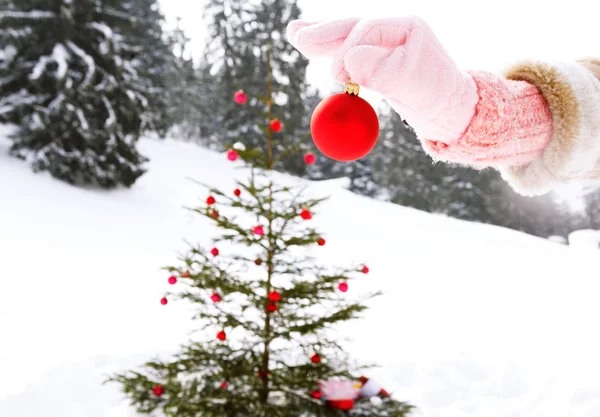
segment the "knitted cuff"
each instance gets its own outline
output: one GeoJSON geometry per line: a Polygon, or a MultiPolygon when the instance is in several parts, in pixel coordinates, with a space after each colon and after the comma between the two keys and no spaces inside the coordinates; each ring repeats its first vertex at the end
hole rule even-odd
{"type": "Polygon", "coordinates": [[[462,164],[478,168],[522,165],[535,161],[542,153],[552,137],[552,116],[545,100],[536,87],[526,82],[508,80],[488,72],[470,72],[477,86],[479,98],[475,113],[466,131],[454,144],[447,144],[426,139],[422,141],[425,151],[437,160],[462,164]]]}

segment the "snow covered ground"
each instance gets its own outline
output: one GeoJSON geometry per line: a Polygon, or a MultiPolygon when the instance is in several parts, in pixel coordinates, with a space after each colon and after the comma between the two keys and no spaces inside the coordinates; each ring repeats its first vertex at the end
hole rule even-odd
{"type": "MultiPolygon", "coordinates": [[[[582,250],[495,227],[462,222],[356,196],[334,182],[309,184],[314,193],[332,195],[314,219],[324,231],[329,244],[315,251],[329,262],[344,264],[366,261],[373,272],[352,287],[349,294],[380,288],[385,291],[363,319],[341,329],[354,339],[350,351],[359,359],[382,365],[370,374],[398,397],[418,406],[417,415],[431,417],[598,417],[600,410],[600,334],[597,323],[600,316],[600,251],[582,250]]],[[[0,138],[0,417],[135,417],[115,385],[101,386],[106,373],[134,366],[158,354],[174,350],[192,328],[185,308],[174,302],[165,307],[158,302],[165,288],[165,275],[159,268],[174,262],[176,251],[184,248],[183,238],[207,243],[211,232],[207,223],[182,209],[205,197],[204,191],[186,178],[195,178],[226,189],[247,172],[220,155],[181,142],[142,140],[140,150],[151,158],[150,171],[130,190],[108,192],[77,189],[42,175],[33,174],[25,164],[6,156],[8,142],[0,138]]],[[[301,180],[281,175],[282,182],[301,184],[301,180]]]]}

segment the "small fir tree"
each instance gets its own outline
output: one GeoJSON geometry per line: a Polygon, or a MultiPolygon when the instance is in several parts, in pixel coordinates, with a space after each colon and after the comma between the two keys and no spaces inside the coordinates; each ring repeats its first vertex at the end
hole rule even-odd
{"type": "MultiPolygon", "coordinates": [[[[185,343],[173,360],[148,362],[140,369],[112,376],[109,380],[118,382],[139,412],[151,413],[158,409],[169,417],[308,417],[325,416],[404,417],[413,407],[385,396],[377,401],[358,401],[351,411],[342,411],[323,403],[318,381],[334,378],[356,378],[346,364],[348,360],[339,342],[329,331],[335,325],[358,317],[366,308],[363,302],[352,301],[346,293],[354,275],[367,273],[368,269],[361,265],[348,268],[334,268],[323,266],[306,256],[305,249],[325,245],[323,235],[309,225],[315,209],[322,200],[303,198],[301,193],[274,183],[271,173],[280,154],[274,147],[270,122],[273,118],[271,72],[267,64],[267,90],[262,100],[263,123],[258,128],[265,132],[266,146],[238,151],[241,158],[252,166],[250,178],[231,191],[211,190],[207,202],[193,211],[216,223],[222,232],[211,249],[193,245],[177,266],[167,267],[177,291],[160,300],[164,304],[176,299],[186,300],[198,306],[196,317],[201,324],[201,340],[185,343]]],[[[230,150],[229,156],[239,155],[230,150]]],[[[370,293],[363,301],[375,295],[370,293]]]]}

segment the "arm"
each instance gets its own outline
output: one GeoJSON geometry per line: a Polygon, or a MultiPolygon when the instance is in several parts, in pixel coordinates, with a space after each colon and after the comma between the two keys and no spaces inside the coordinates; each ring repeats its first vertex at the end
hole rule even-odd
{"type": "Polygon", "coordinates": [[[540,62],[520,64],[508,70],[503,78],[487,73],[471,73],[478,87],[479,99],[474,116],[464,134],[453,144],[449,145],[433,140],[423,140],[424,149],[435,159],[480,167],[492,167],[500,171],[504,179],[519,193],[525,195],[538,195],[545,194],[561,184],[577,181],[600,179],[600,64],[589,60],[570,64],[560,63],[556,64],[540,62]]]}
{"type": "Polygon", "coordinates": [[[518,192],[525,195],[539,195],[549,192],[558,185],[577,180],[600,179],[600,82],[598,78],[600,66],[595,60],[568,64],[530,63],[514,67],[502,77],[490,73],[459,71],[429,27],[419,17],[371,20],[349,19],[340,21],[313,23],[293,21],[288,28],[288,39],[306,56],[333,56],[332,76],[339,82],[353,81],[380,93],[390,104],[415,130],[425,149],[434,159],[467,165],[478,168],[492,167],[500,171],[504,179],[518,192]]]}

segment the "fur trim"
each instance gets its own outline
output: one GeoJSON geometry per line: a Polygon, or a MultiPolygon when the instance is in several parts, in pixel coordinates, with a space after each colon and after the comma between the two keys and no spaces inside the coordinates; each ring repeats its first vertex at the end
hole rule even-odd
{"type": "Polygon", "coordinates": [[[573,152],[577,134],[580,128],[580,114],[578,100],[573,88],[565,77],[559,73],[558,69],[546,63],[527,63],[513,67],[507,72],[506,78],[518,81],[525,81],[536,86],[547,102],[552,116],[553,138],[544,154],[544,160],[548,159],[551,166],[547,167],[552,170],[552,166],[561,166],[565,164],[568,157],[573,152]]]}
{"type": "Polygon", "coordinates": [[[525,81],[535,86],[545,99],[552,115],[552,138],[541,157],[529,164],[523,166],[503,167],[498,168],[504,177],[519,193],[527,195],[539,195],[547,193],[560,184],[568,183],[574,180],[600,179],[599,163],[600,157],[600,81],[594,74],[596,70],[600,70],[600,61],[587,60],[579,63],[555,63],[535,62],[518,65],[506,71],[506,77],[512,80],[525,81]]]}

